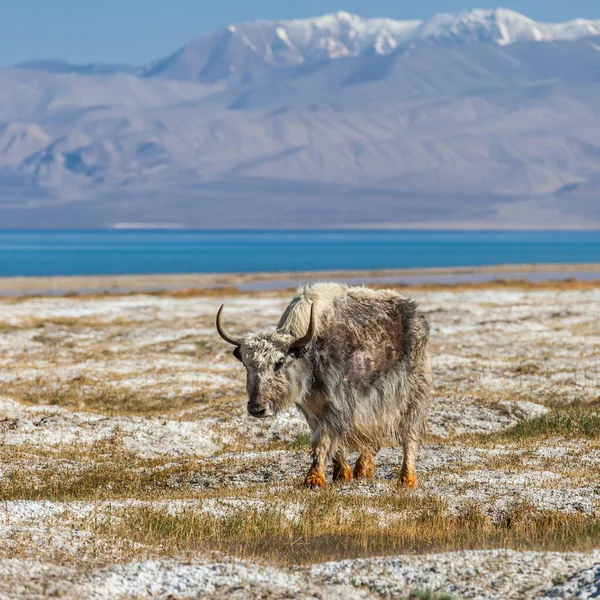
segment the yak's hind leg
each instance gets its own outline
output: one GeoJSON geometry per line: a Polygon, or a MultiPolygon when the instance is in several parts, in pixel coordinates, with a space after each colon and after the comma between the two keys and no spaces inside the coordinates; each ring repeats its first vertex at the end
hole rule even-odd
{"type": "Polygon", "coordinates": [[[378,451],[379,450],[367,449],[360,454],[355,464],[354,471],[354,479],[373,479],[375,472],[374,459],[378,451]]]}
{"type": "Polygon", "coordinates": [[[305,478],[304,485],[310,488],[324,488],[326,485],[326,469],[327,459],[332,443],[331,439],[327,433],[323,431],[321,427],[317,427],[313,433],[312,452],[313,462],[305,478]]]}
{"type": "Polygon", "coordinates": [[[341,483],[347,482],[351,482],[353,478],[352,470],[346,461],[343,448],[339,447],[335,453],[333,459],[333,481],[341,483]]]}
{"type": "Polygon", "coordinates": [[[415,488],[417,484],[417,478],[415,472],[415,459],[419,444],[418,436],[411,432],[402,433],[403,454],[404,453],[400,476],[401,481],[403,485],[411,489],[415,488]]]}
{"type": "MultiPolygon", "coordinates": [[[[408,400],[408,411],[403,419],[400,429],[404,455],[400,476],[402,484],[411,489],[417,485],[417,478],[415,472],[415,459],[419,446],[425,435],[427,428],[427,420],[432,384],[432,375],[425,347],[427,336],[415,348],[416,355],[413,359],[413,366],[410,378],[410,394],[408,400]]],[[[424,317],[421,316],[420,324],[428,330],[424,317]]]]}

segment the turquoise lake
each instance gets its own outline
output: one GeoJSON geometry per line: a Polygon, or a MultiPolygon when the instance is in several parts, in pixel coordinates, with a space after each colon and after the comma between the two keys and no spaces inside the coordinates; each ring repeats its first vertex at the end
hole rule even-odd
{"type": "Polygon", "coordinates": [[[600,232],[538,232],[388,231],[145,231],[0,231],[0,276],[33,276],[220,272],[218,273],[415,268],[534,263],[600,263],[600,232]]]}

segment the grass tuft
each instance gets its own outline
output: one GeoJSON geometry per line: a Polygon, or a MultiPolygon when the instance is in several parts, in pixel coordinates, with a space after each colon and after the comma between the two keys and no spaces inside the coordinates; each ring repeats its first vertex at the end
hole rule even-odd
{"type": "Polygon", "coordinates": [[[312,496],[296,518],[281,508],[246,509],[224,516],[187,510],[175,515],[165,509],[148,506],[132,508],[117,519],[100,522],[98,533],[103,536],[115,536],[154,548],[162,555],[190,555],[217,551],[245,559],[260,560],[280,565],[303,564],[360,557],[409,553],[440,552],[468,549],[509,548],[521,550],[588,550],[593,548],[600,536],[600,518],[549,511],[540,511],[526,504],[517,504],[496,521],[472,505],[460,514],[452,514],[436,496],[415,497],[407,494],[401,503],[409,509],[383,521],[349,501],[340,502],[340,497],[329,491],[312,496]]]}
{"type": "Polygon", "coordinates": [[[435,592],[424,590],[419,590],[411,592],[408,596],[406,600],[453,600],[453,596],[443,592],[435,592]]]}
{"type": "Polygon", "coordinates": [[[498,441],[523,442],[529,440],[549,439],[554,438],[577,439],[590,439],[595,440],[600,439],[600,404],[595,403],[575,405],[565,408],[557,408],[539,417],[521,422],[509,429],[484,436],[489,440],[498,441]]]}

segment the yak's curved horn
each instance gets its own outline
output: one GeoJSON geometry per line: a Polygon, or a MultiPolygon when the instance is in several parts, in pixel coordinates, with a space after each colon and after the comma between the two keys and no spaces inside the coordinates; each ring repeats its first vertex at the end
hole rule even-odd
{"type": "Polygon", "coordinates": [[[231,344],[237,347],[241,347],[241,340],[234,337],[227,333],[227,332],[223,327],[221,321],[221,316],[224,306],[222,304],[217,314],[216,321],[216,327],[219,334],[222,339],[231,344]]]}
{"type": "Polygon", "coordinates": [[[314,306],[314,302],[311,306],[310,319],[308,329],[305,335],[294,342],[290,346],[289,350],[301,349],[307,346],[313,339],[315,332],[316,326],[315,319],[316,321],[314,306]]]}

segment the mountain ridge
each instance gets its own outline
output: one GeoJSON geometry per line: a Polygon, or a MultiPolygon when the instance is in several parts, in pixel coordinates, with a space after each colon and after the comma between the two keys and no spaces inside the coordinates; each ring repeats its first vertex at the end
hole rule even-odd
{"type": "Polygon", "coordinates": [[[425,20],[404,21],[385,18],[364,19],[357,15],[342,11],[310,19],[237,23],[197,38],[167,57],[156,61],[142,72],[143,76],[214,82],[234,76],[243,77],[258,70],[298,65],[309,61],[353,57],[371,53],[387,55],[407,44],[425,41],[438,44],[491,43],[506,45],[523,41],[571,41],[600,35],[600,21],[578,19],[558,24],[538,23],[514,11],[503,9],[487,10],[475,9],[456,13],[439,13],[425,20]],[[217,37],[218,53],[211,53],[208,49],[213,48],[217,37]]]}
{"type": "MultiPolygon", "coordinates": [[[[369,28],[347,12],[319,18],[317,32],[343,25],[340,45],[353,43],[354,55],[340,53],[341,46],[319,44],[322,37],[303,37],[306,49],[314,42],[314,56],[301,60],[285,45],[268,60],[241,42],[230,55],[232,36],[246,36],[239,25],[210,39],[204,61],[195,62],[195,54],[174,57],[164,68],[181,70],[173,76],[146,73],[86,71],[74,73],[59,63],[51,72],[21,68],[0,69],[0,217],[5,226],[36,222],[50,226],[109,226],[113,223],[171,220],[174,212],[191,227],[321,225],[429,223],[433,226],[502,222],[514,211],[515,224],[600,225],[599,185],[600,171],[600,38],[589,21],[562,26],[559,34],[570,39],[548,42],[538,24],[509,12],[472,11],[395,29],[397,37],[425,28],[427,34],[380,53],[374,50],[382,27],[394,28],[386,19],[369,28]],[[229,61],[233,58],[240,69],[232,76],[229,61]],[[360,40],[349,34],[365,26],[360,40]],[[506,44],[507,35],[524,39],[506,44]],[[496,25],[514,23],[506,30],[496,25]],[[456,44],[456,33],[466,42],[456,44]]],[[[308,28],[305,20],[290,40],[308,28]]]]}
{"type": "Polygon", "coordinates": [[[60,60],[37,60],[19,64],[15,68],[36,69],[57,73],[100,74],[130,73],[138,76],[213,83],[234,76],[241,77],[261,69],[294,66],[308,61],[352,57],[373,53],[381,55],[389,54],[405,44],[426,41],[439,44],[490,43],[506,45],[524,41],[552,42],[557,41],[572,41],[600,35],[600,19],[575,19],[560,23],[537,22],[511,9],[498,8],[494,9],[475,9],[453,13],[437,13],[427,19],[417,20],[400,20],[383,17],[364,18],[352,13],[341,11],[307,19],[263,20],[231,24],[198,37],[166,56],[156,59],[145,65],[134,66],[94,63],[83,65],[70,64],[60,60]]]}

